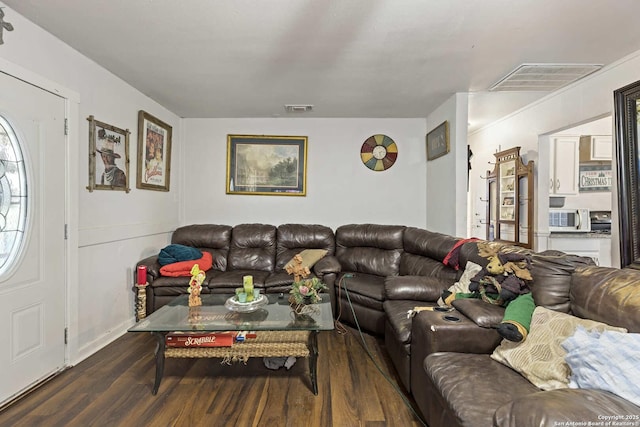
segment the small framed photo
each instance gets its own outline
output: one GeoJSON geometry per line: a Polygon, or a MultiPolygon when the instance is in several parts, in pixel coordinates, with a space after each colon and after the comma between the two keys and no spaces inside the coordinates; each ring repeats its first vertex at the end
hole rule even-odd
{"type": "Polygon", "coordinates": [[[171,149],[172,135],[172,127],[164,122],[144,111],[140,110],[138,118],[138,139],[137,188],[160,191],[170,191],[170,186],[171,149]]]}
{"type": "Polygon", "coordinates": [[[92,115],[87,118],[89,122],[89,184],[86,188],[91,192],[95,190],[115,190],[129,192],[129,131],[98,121],[92,115]]]}
{"type": "Polygon", "coordinates": [[[307,136],[267,136],[245,135],[228,135],[227,144],[227,167],[226,194],[306,196],[306,168],[307,136]]]}
{"type": "Polygon", "coordinates": [[[445,121],[426,135],[427,156],[427,160],[433,160],[446,154],[450,151],[449,132],[449,128],[448,121],[445,121]]]}

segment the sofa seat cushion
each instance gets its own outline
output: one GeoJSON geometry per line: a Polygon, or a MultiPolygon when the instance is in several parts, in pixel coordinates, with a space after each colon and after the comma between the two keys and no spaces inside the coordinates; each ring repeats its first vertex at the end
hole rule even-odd
{"type": "MultiPolygon", "coordinates": [[[[184,286],[165,286],[161,287],[153,288],[153,292],[155,296],[177,296],[181,295],[188,294],[188,285],[184,286]]],[[[200,294],[207,294],[211,292],[207,287],[203,287],[200,294]]]]}
{"type": "Polygon", "coordinates": [[[486,354],[448,353],[433,353],[426,357],[423,363],[424,369],[444,404],[460,421],[459,425],[482,427],[488,427],[493,426],[493,417],[496,409],[516,398],[540,391],[523,377],[511,369],[493,360],[486,354]]]}
{"type": "MultiPolygon", "coordinates": [[[[271,288],[288,286],[290,287],[293,281],[293,276],[289,274],[285,271],[276,271],[276,272],[269,274],[264,283],[264,287],[268,289],[271,288]]],[[[309,278],[315,277],[313,274],[308,277],[309,278]]]]}
{"type": "Polygon", "coordinates": [[[346,300],[350,299],[352,303],[376,309],[383,312],[384,288],[384,277],[362,273],[358,273],[349,278],[341,274],[338,279],[339,289],[335,290],[340,299],[346,300]]]}
{"type": "Polygon", "coordinates": [[[263,288],[266,280],[270,273],[265,271],[249,270],[231,270],[233,271],[218,272],[214,272],[209,279],[208,286],[212,291],[218,293],[214,290],[218,290],[218,292],[222,289],[230,293],[234,292],[234,288],[243,286],[243,277],[249,275],[253,277],[253,283],[255,288],[263,288]]]}
{"type": "Polygon", "coordinates": [[[428,306],[433,307],[436,303],[423,302],[419,302],[411,300],[386,300],[383,304],[384,311],[386,316],[388,327],[395,337],[397,341],[403,344],[411,344],[411,330],[413,318],[407,316],[407,312],[417,306],[428,306]]]}
{"type": "Polygon", "coordinates": [[[616,419],[620,425],[632,425],[638,421],[632,416],[640,414],[638,406],[624,399],[606,391],[595,389],[559,389],[548,391],[542,391],[522,397],[514,399],[496,410],[494,418],[494,425],[501,427],[522,427],[545,426],[578,425],[615,425],[609,420],[616,420],[615,415],[624,414],[631,417],[625,419],[624,415],[616,419]],[[606,421],[604,415],[614,416],[606,421]],[[577,423],[578,419],[583,424],[577,423]]]}
{"type": "MultiPolygon", "coordinates": [[[[177,277],[165,276],[161,276],[151,282],[149,286],[153,287],[155,295],[159,295],[158,291],[162,288],[177,287],[183,288],[186,293],[190,281],[192,276],[181,276],[177,277]]],[[[206,293],[205,288],[207,288],[212,275],[208,272],[202,284],[203,289],[202,293],[206,293]]]]}

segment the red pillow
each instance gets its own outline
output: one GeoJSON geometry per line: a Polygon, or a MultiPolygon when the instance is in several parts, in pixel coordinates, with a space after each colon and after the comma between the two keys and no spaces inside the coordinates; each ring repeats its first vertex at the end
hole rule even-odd
{"type": "Polygon", "coordinates": [[[174,277],[187,276],[191,276],[191,270],[195,264],[198,264],[200,269],[204,271],[208,270],[212,267],[213,261],[212,256],[208,251],[203,251],[203,255],[201,259],[184,261],[168,264],[160,268],[161,275],[174,277]]]}

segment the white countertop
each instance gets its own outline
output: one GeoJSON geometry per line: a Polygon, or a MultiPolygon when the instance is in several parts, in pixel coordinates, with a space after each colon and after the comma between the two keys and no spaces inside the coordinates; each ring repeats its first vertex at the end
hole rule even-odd
{"type": "Polygon", "coordinates": [[[584,232],[551,232],[549,238],[568,238],[583,239],[587,238],[606,239],[611,239],[611,233],[584,232]]]}

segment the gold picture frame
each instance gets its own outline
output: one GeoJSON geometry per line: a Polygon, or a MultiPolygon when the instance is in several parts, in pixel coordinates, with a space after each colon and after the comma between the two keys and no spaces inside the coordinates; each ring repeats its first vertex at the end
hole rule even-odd
{"type": "Polygon", "coordinates": [[[87,118],[89,122],[89,184],[86,188],[91,192],[95,190],[112,190],[130,192],[129,181],[129,137],[130,133],[128,129],[122,129],[97,120],[92,115],[87,118]],[[99,155],[101,162],[95,160],[99,155]],[[119,167],[124,163],[124,170],[119,167]]]}
{"type": "Polygon", "coordinates": [[[261,195],[306,196],[306,170],[307,136],[227,135],[227,167],[226,194],[261,195]]]}
{"type": "Polygon", "coordinates": [[[450,152],[449,129],[448,121],[445,121],[439,125],[427,134],[426,139],[427,160],[430,161],[445,155],[450,152]]]}
{"type": "Polygon", "coordinates": [[[137,175],[136,188],[143,189],[168,192],[170,188],[171,154],[172,136],[172,127],[154,116],[140,109],[138,117],[138,142],[137,165],[137,175]]]}

